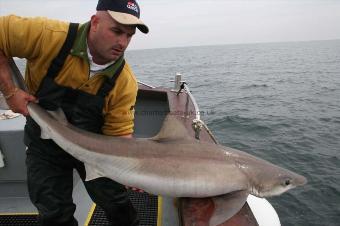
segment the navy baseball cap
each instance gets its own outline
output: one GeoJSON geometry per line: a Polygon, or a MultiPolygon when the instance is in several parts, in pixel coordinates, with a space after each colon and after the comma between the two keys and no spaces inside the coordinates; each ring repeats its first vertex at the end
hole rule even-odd
{"type": "Polygon", "coordinates": [[[136,25],[136,26],[140,31],[144,33],[148,33],[149,31],[148,27],[139,19],[140,17],[140,9],[138,3],[134,0],[99,0],[96,9],[98,11],[106,11],[110,14],[112,18],[118,22],[118,23],[126,25],[136,25]]]}

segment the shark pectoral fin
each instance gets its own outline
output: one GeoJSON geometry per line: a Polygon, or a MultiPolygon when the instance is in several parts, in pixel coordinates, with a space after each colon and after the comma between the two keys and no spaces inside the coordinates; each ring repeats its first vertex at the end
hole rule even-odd
{"type": "Polygon", "coordinates": [[[211,217],[209,222],[209,226],[215,226],[223,223],[229,219],[237,213],[242,208],[246,201],[249,194],[245,191],[238,191],[230,193],[224,195],[218,196],[212,198],[214,203],[215,209],[211,217]]]}
{"type": "Polygon", "coordinates": [[[101,172],[97,170],[97,168],[89,164],[85,163],[84,162],[86,174],[85,182],[86,181],[92,180],[97,178],[105,176],[101,173],[101,172]]]}
{"type": "Polygon", "coordinates": [[[187,129],[184,126],[176,117],[169,114],[168,114],[164,120],[162,127],[160,131],[155,137],[151,138],[153,140],[169,140],[188,139],[193,139],[193,138],[189,136],[187,129]]]}
{"type": "Polygon", "coordinates": [[[64,125],[67,125],[68,123],[68,121],[64,112],[61,108],[56,109],[58,110],[52,111],[48,111],[49,114],[53,116],[53,118],[57,120],[59,122],[64,125]]]}

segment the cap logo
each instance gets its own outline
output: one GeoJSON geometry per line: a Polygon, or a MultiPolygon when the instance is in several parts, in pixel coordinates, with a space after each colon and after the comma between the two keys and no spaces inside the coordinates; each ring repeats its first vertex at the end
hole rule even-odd
{"type": "Polygon", "coordinates": [[[127,8],[128,8],[135,11],[137,14],[138,12],[138,6],[133,2],[128,2],[127,4],[127,8]]]}

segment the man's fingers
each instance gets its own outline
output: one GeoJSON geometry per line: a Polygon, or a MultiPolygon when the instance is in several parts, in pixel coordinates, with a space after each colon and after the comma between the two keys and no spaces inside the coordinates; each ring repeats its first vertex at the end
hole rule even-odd
{"type": "Polygon", "coordinates": [[[126,187],[125,185],[126,189],[130,189],[130,190],[142,193],[146,192],[145,191],[141,189],[127,186],[126,187]]]}
{"type": "Polygon", "coordinates": [[[27,99],[29,102],[33,102],[37,103],[38,102],[37,98],[32,95],[28,95],[27,99]]]}
{"type": "Polygon", "coordinates": [[[23,114],[24,116],[28,116],[29,114],[27,107],[27,104],[30,102],[36,102],[37,100],[37,98],[24,91],[20,89],[12,96],[12,97],[7,100],[7,103],[11,110],[14,112],[23,114]]]}
{"type": "Polygon", "coordinates": [[[31,102],[35,101],[35,97],[31,95],[28,96],[28,101],[33,101],[31,102]]]}
{"type": "Polygon", "coordinates": [[[24,116],[28,116],[29,114],[28,110],[27,109],[26,107],[23,111],[22,109],[22,113],[24,116]]]}

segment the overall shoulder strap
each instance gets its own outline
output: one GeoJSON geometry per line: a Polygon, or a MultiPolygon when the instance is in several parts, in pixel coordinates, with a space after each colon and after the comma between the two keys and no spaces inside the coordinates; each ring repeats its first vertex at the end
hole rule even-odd
{"type": "Polygon", "coordinates": [[[123,69],[125,65],[125,60],[123,60],[123,61],[119,67],[111,78],[106,78],[106,79],[99,90],[98,89],[97,95],[100,96],[104,97],[107,96],[110,91],[114,88],[116,81],[123,69]]]}
{"type": "Polygon", "coordinates": [[[53,78],[57,76],[63,66],[66,59],[71,49],[76,38],[79,24],[77,23],[70,23],[68,33],[65,41],[57,56],[54,58],[47,72],[46,76],[52,77],[53,78]]]}

